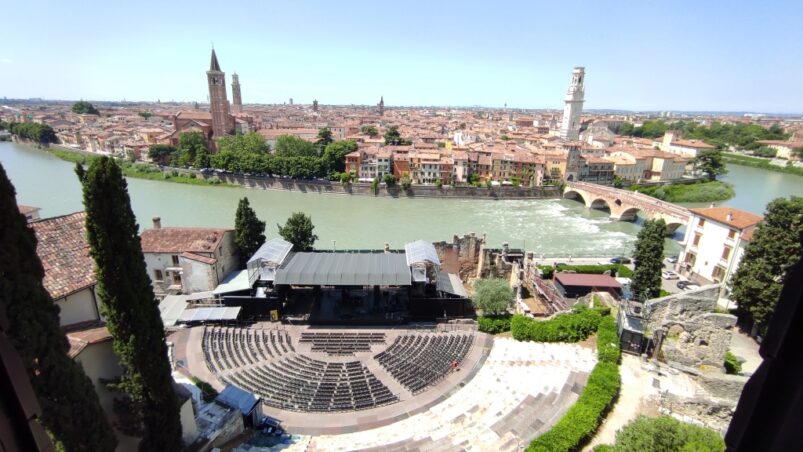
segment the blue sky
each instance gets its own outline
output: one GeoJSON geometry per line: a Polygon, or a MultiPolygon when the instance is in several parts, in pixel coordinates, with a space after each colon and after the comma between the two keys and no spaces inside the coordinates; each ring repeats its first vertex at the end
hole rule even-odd
{"type": "Polygon", "coordinates": [[[108,100],[207,100],[206,75],[212,41],[229,84],[232,71],[240,75],[244,102],[277,103],[292,97],[296,103],[310,103],[315,97],[323,104],[375,104],[383,94],[387,105],[507,106],[521,108],[559,108],[574,66],[586,66],[586,108],[755,111],[787,113],[803,111],[801,44],[803,40],[803,2],[757,1],[518,1],[413,1],[409,2],[355,1],[154,1],[120,2],[91,0],[46,2],[29,0],[7,2],[1,7],[3,44],[0,48],[0,97],[108,100]]]}

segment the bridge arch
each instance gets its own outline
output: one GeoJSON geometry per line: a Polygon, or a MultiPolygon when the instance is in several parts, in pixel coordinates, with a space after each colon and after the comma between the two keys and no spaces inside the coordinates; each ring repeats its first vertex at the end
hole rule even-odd
{"type": "Polygon", "coordinates": [[[668,222],[667,225],[667,235],[674,235],[677,230],[681,227],[683,226],[683,224],[678,222],[668,222]]]}
{"type": "Polygon", "coordinates": [[[587,203],[584,196],[580,192],[573,190],[568,190],[564,193],[563,197],[566,199],[570,199],[578,201],[584,204],[585,205],[587,205],[587,203]]]}
{"type": "Polygon", "coordinates": [[[603,198],[596,198],[591,202],[589,206],[591,209],[600,210],[611,212],[612,210],[611,206],[607,200],[603,198]]]}
{"type": "Polygon", "coordinates": [[[635,221],[639,212],[643,212],[640,208],[636,207],[631,207],[622,211],[619,216],[619,220],[624,221],[635,221]]]}

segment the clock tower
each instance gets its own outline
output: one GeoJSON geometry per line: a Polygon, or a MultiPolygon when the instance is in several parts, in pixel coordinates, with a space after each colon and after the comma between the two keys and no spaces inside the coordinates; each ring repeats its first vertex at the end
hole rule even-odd
{"type": "Polygon", "coordinates": [[[560,137],[565,140],[578,140],[580,128],[580,118],[584,101],[584,67],[575,67],[573,71],[571,83],[565,98],[565,104],[560,133],[560,137]]]}
{"type": "Polygon", "coordinates": [[[214,49],[212,49],[210,68],[207,72],[210,107],[212,119],[213,138],[218,138],[230,134],[233,130],[233,126],[229,112],[229,104],[227,98],[225,79],[225,73],[221,71],[214,49]]]}

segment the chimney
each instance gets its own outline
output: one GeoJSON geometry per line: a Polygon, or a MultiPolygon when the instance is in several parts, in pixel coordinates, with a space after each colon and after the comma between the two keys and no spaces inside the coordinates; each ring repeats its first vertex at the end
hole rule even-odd
{"type": "Polygon", "coordinates": [[[152,218],[153,224],[153,228],[156,229],[161,229],[161,220],[159,216],[156,216],[152,218]]]}
{"type": "Polygon", "coordinates": [[[390,247],[389,243],[385,243],[384,246],[384,253],[386,253],[386,254],[390,252],[390,247]]]}
{"type": "Polygon", "coordinates": [[[728,222],[729,221],[733,221],[733,214],[732,212],[728,212],[727,217],[726,216],[728,222]]]}
{"type": "Polygon", "coordinates": [[[712,202],[710,205],[710,208],[714,208],[716,205],[716,204],[712,202]]]}

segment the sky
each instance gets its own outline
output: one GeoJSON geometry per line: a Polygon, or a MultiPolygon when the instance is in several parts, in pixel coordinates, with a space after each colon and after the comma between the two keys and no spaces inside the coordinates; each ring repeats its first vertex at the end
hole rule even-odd
{"type": "Polygon", "coordinates": [[[586,67],[585,109],[597,109],[803,113],[801,44],[803,40],[803,1],[581,1],[575,0],[545,1],[347,1],[156,1],[118,2],[105,0],[5,1],[0,5],[3,43],[0,47],[0,98],[25,98],[150,101],[207,101],[206,73],[213,44],[229,85],[233,71],[239,73],[244,103],[311,103],[314,98],[322,104],[376,104],[383,95],[387,106],[431,105],[530,108],[561,108],[574,66],[586,67]]]}

